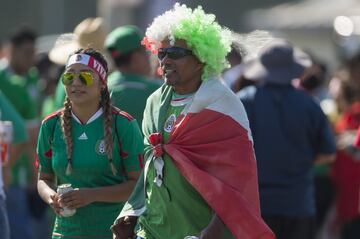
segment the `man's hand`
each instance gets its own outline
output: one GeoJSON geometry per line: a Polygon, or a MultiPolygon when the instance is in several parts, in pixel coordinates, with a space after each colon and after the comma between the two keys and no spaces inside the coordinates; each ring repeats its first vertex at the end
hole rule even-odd
{"type": "Polygon", "coordinates": [[[115,221],[114,225],[111,226],[111,230],[113,233],[113,239],[130,239],[134,238],[135,234],[134,233],[134,229],[136,225],[138,217],[134,216],[127,216],[120,218],[115,221]]]}

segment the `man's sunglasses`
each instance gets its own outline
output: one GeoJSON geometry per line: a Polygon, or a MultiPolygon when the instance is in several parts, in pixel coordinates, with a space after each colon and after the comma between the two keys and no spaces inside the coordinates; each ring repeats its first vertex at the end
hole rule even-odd
{"type": "Polygon", "coordinates": [[[83,71],[78,74],[71,72],[66,72],[62,74],[61,79],[62,83],[67,86],[72,84],[77,75],[82,83],[83,84],[87,86],[91,86],[94,82],[94,78],[91,72],[85,71],[83,71]]]}
{"type": "Polygon", "coordinates": [[[171,59],[176,60],[186,56],[191,55],[193,54],[191,50],[179,47],[172,47],[168,48],[160,48],[158,51],[158,58],[159,60],[163,60],[166,56],[171,59]]]}

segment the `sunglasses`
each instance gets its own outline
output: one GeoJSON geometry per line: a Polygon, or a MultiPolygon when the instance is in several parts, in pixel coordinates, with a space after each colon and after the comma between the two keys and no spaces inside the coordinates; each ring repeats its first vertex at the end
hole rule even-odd
{"type": "Polygon", "coordinates": [[[91,86],[94,82],[94,78],[91,72],[85,71],[83,71],[78,74],[71,72],[66,72],[62,74],[61,79],[62,83],[67,86],[72,84],[77,75],[82,83],[83,84],[87,86],[91,86]]]}
{"type": "Polygon", "coordinates": [[[168,48],[160,48],[158,52],[158,58],[159,60],[163,60],[166,56],[171,59],[176,60],[186,56],[191,55],[193,54],[191,50],[179,47],[172,47],[168,48]]]}

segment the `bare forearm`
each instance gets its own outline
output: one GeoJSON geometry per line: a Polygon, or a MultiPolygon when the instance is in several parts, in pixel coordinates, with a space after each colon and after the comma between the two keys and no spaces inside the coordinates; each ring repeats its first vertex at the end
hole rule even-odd
{"type": "Polygon", "coordinates": [[[57,193],[55,191],[53,188],[54,188],[54,184],[52,181],[48,180],[43,180],[39,179],[37,183],[37,187],[40,197],[48,204],[49,204],[51,200],[51,196],[57,193]]]}
{"type": "Polygon", "coordinates": [[[336,155],[334,154],[320,154],[316,155],[314,162],[316,165],[325,164],[329,164],[334,162],[336,157],[336,155]]]}
{"type": "Polygon", "coordinates": [[[135,186],[136,182],[135,180],[129,180],[125,182],[118,185],[94,188],[88,188],[85,190],[89,190],[90,194],[93,198],[93,201],[104,202],[113,202],[126,201],[130,195],[132,191],[135,186]]]}

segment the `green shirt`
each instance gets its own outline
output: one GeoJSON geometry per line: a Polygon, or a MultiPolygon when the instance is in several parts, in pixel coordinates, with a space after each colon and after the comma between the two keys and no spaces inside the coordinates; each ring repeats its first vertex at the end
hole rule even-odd
{"type": "MultiPolygon", "coordinates": [[[[72,163],[73,169],[70,175],[65,174],[67,164],[66,147],[60,125],[60,120],[57,113],[49,116],[42,123],[39,135],[37,149],[39,161],[39,172],[54,174],[58,185],[66,183],[71,183],[73,188],[92,187],[100,187],[120,184],[125,181],[125,176],[121,172],[126,172],[139,171],[141,167],[143,150],[142,136],[136,121],[131,118],[125,113],[120,113],[117,109],[113,114],[114,123],[113,128],[114,143],[113,158],[114,165],[120,173],[116,175],[112,174],[109,162],[104,149],[103,132],[103,119],[101,111],[98,111],[94,120],[83,125],[74,118],[71,120],[73,144],[72,163]]],[[[96,202],[77,209],[76,213],[70,217],[56,217],[53,234],[53,238],[78,238],[107,239],[112,238],[111,235],[110,227],[123,207],[123,202],[114,203],[96,202]]]]}
{"type": "MultiPolygon", "coordinates": [[[[156,172],[153,161],[150,163],[146,179],[146,197],[145,201],[146,205],[146,212],[139,218],[140,228],[138,235],[147,239],[165,239],[169,238],[176,239],[182,239],[186,236],[191,235],[198,235],[209,223],[213,215],[212,209],[208,205],[201,196],[187,181],[177,169],[169,155],[165,153],[163,157],[164,162],[163,175],[163,184],[159,187],[153,182],[156,176],[156,172]]],[[[175,121],[191,98],[191,95],[183,96],[173,94],[172,102],[168,108],[163,130],[163,134],[164,142],[167,142],[171,131],[173,128],[175,121]],[[180,97],[185,98],[184,100],[179,99],[180,97]]]]}
{"type": "Polygon", "coordinates": [[[28,135],[25,126],[25,124],[23,120],[19,114],[8,100],[4,95],[0,89],[0,111],[1,109],[0,119],[3,121],[12,121],[13,125],[13,144],[16,144],[24,142],[28,140],[28,135]]]}
{"type": "MultiPolygon", "coordinates": [[[[6,65],[5,68],[0,69],[0,89],[6,97],[11,103],[23,119],[24,119],[26,128],[30,128],[37,127],[39,122],[38,119],[38,112],[37,103],[40,101],[36,101],[38,94],[36,91],[35,86],[37,78],[36,77],[36,70],[33,69],[29,71],[28,75],[24,76],[17,75],[12,72],[6,65]]],[[[29,157],[24,154],[17,159],[14,164],[11,168],[11,175],[12,173],[11,184],[13,186],[25,186],[29,180],[31,176],[29,157]]]]}
{"type": "Polygon", "coordinates": [[[26,80],[21,76],[14,74],[10,74],[5,68],[0,71],[0,88],[3,93],[12,104],[15,108],[26,121],[31,121],[37,119],[37,109],[36,104],[34,100],[30,95],[28,90],[26,86],[26,80]]]}
{"type": "Polygon", "coordinates": [[[109,75],[108,80],[108,86],[111,93],[111,99],[113,104],[117,107],[127,112],[133,116],[138,122],[141,125],[143,117],[143,114],[148,96],[158,89],[160,85],[154,82],[149,80],[143,76],[138,75],[134,74],[127,74],[116,71],[109,75]]]}
{"type": "MultiPolygon", "coordinates": [[[[11,121],[13,125],[13,139],[12,144],[16,144],[24,142],[29,139],[28,138],[27,132],[25,129],[25,125],[23,120],[21,117],[11,104],[6,98],[0,90],[0,119],[3,121],[11,121]]],[[[2,162],[0,160],[0,198],[5,196],[5,194],[3,188],[2,165],[1,167],[2,162]]]]}

